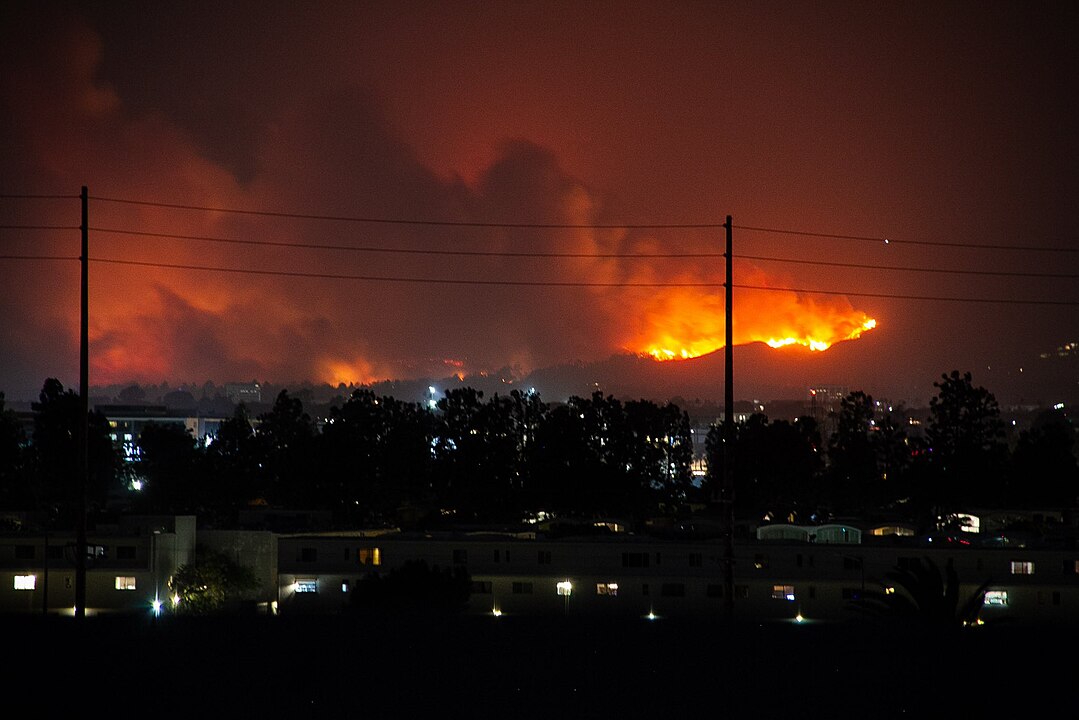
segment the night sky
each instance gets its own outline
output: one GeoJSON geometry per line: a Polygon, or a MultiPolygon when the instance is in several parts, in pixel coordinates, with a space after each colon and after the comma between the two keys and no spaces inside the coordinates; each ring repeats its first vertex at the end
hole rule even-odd
{"type": "Polygon", "coordinates": [[[926,401],[943,371],[965,370],[1004,401],[1076,401],[1079,376],[1061,372],[1058,348],[1079,340],[1079,235],[1077,4],[1026,2],[410,2],[280,2],[13,2],[0,9],[0,194],[71,196],[0,201],[0,388],[10,400],[34,398],[47,376],[78,385],[80,188],[90,188],[90,385],[245,381],[347,383],[511,370],[519,377],[550,365],[601,360],[621,353],[706,355],[723,345],[723,220],[734,222],[735,343],[784,342],[793,385],[809,345],[845,351],[840,376],[818,378],[913,402],[926,401]]]}

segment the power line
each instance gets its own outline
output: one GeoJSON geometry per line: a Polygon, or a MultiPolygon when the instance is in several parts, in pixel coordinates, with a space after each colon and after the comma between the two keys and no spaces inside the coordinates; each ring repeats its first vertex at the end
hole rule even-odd
{"type": "MultiPolygon", "coordinates": [[[[159,268],[318,279],[333,279],[380,282],[497,286],[563,287],[617,287],[626,288],[691,287],[714,288],[723,287],[725,283],[653,283],[619,282],[601,283],[597,282],[478,280],[355,275],[267,270],[247,268],[230,268],[207,266],[150,262],[100,258],[90,258],[91,262],[159,268]]],[[[733,288],[764,291],[916,300],[1030,305],[1045,305],[1078,306],[1079,302],[1043,300],[1016,300],[992,298],[966,298],[835,291],[733,284],[733,288]]]]}
{"type": "Polygon", "coordinates": [[[0,260],[80,260],[80,256],[57,256],[35,255],[0,255],[0,260]]]}
{"type": "Polygon", "coordinates": [[[290,248],[350,251],[356,252],[453,256],[517,257],[522,258],[641,258],[656,259],[679,258],[716,258],[723,257],[723,253],[710,252],[692,253],[574,253],[442,250],[391,248],[382,247],[253,240],[192,235],[184,235],[106,228],[90,227],[91,231],[171,239],[194,240],[218,243],[290,248]]]}
{"type": "Polygon", "coordinates": [[[746,255],[735,255],[735,258],[784,263],[881,270],[954,274],[1013,277],[1052,278],[1065,278],[1072,279],[1079,278],[1079,274],[1057,273],[1038,273],[1007,271],[990,271],[894,266],[821,261],[746,255]]]}
{"type": "Polygon", "coordinates": [[[909,295],[878,293],[850,292],[792,288],[777,288],[765,286],[741,285],[735,283],[734,288],[768,291],[780,291],[809,294],[816,294],[894,299],[955,302],[992,303],[998,304],[1031,305],[1079,306],[1079,301],[1028,300],[1016,299],[982,298],[970,298],[909,295]]]}
{"type": "Polygon", "coordinates": [[[90,258],[91,262],[162,268],[276,276],[322,279],[339,279],[346,280],[469,285],[558,287],[695,287],[714,288],[723,287],[723,283],[635,283],[613,282],[609,283],[562,281],[465,280],[461,279],[397,277],[387,276],[370,276],[290,271],[280,271],[245,268],[230,268],[207,266],[136,261],[102,258],[90,258]]]}
{"type": "MultiPolygon", "coordinates": [[[[442,256],[575,259],[585,258],[606,259],[688,259],[721,258],[724,253],[710,252],[684,253],[593,253],[480,251],[416,249],[313,243],[253,240],[196,235],[187,235],[98,227],[90,227],[96,232],[168,239],[190,240],[240,245],[393,254],[404,254],[442,256]]],[[[990,271],[879,265],[835,262],[748,255],[735,255],[736,258],[771,262],[880,270],[988,276],[1077,279],[1079,274],[1057,273],[1036,273],[1009,271],[990,271]]]]}
{"type": "Polygon", "coordinates": [[[41,194],[40,194],[0,194],[0,199],[81,199],[80,195],[41,194]]]}
{"type": "Polygon", "coordinates": [[[80,226],[39,225],[0,225],[0,230],[53,230],[66,231],[81,230],[80,226]]]}
{"type": "Polygon", "coordinates": [[[345,216],[229,208],[167,203],[97,196],[89,198],[98,201],[187,210],[284,218],[362,223],[408,225],[464,227],[534,229],[718,229],[724,227],[724,223],[654,223],[640,224],[544,223],[461,221],[375,217],[365,216],[345,216]]]}
{"type": "Polygon", "coordinates": [[[1063,252],[1068,253],[1079,252],[1079,248],[1057,247],[975,243],[955,243],[940,241],[891,239],[881,236],[866,236],[826,233],[798,230],[735,225],[734,229],[768,233],[793,235],[822,238],[866,241],[881,244],[899,244],[929,246],[948,247],[963,249],[986,249],[1053,252],[1063,252]]]}
{"type": "MultiPolygon", "coordinates": [[[[203,206],[91,195],[92,200],[117,203],[185,210],[285,218],[344,222],[457,227],[536,229],[718,229],[725,227],[725,222],[676,223],[542,223],[463,221],[334,215],[245,209],[215,206],[203,206]]],[[[888,237],[818,232],[744,225],[736,225],[732,228],[748,231],[834,239],[857,240],[885,244],[901,244],[946,247],[962,249],[984,249],[1053,252],[1079,252],[1079,248],[979,243],[954,243],[942,241],[892,239],[888,237]]]]}

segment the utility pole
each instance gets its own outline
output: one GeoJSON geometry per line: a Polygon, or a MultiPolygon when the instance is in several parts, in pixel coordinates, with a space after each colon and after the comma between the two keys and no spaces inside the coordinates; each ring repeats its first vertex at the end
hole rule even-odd
{"type": "Polygon", "coordinates": [[[88,271],[88,190],[84,185],[81,190],[81,317],[80,364],[80,404],[78,462],[79,503],[77,523],[76,558],[75,617],[80,618],[85,617],[86,593],[87,539],[86,534],[86,497],[89,466],[88,457],[88,271]]]}
{"type": "Polygon", "coordinates": [[[733,452],[734,434],[733,397],[733,363],[732,242],[732,218],[729,214],[724,225],[726,237],[725,257],[726,263],[725,290],[725,402],[723,442],[723,480],[721,499],[722,523],[724,539],[724,602],[727,618],[733,617],[734,597],[734,579],[733,566],[734,562],[733,541],[734,518],[733,511],[733,452]]]}

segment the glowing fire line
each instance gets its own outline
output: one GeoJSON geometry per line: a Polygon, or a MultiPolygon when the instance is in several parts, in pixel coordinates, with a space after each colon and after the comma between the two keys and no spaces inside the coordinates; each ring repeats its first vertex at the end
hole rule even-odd
{"type": "MultiPolygon", "coordinates": [[[[812,351],[824,351],[837,342],[858,339],[864,333],[877,327],[877,321],[872,318],[866,318],[861,325],[853,329],[849,334],[828,340],[823,340],[812,336],[775,338],[752,338],[753,341],[762,341],[774,349],[794,345],[800,345],[808,348],[812,351]]],[[[707,339],[674,349],[668,346],[654,346],[641,353],[642,356],[650,356],[659,361],[694,358],[713,352],[723,346],[723,342],[707,339]]]]}

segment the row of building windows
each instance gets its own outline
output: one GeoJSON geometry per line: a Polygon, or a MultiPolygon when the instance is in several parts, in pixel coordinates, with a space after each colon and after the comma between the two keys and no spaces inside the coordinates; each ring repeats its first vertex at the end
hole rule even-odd
{"type": "MultiPolygon", "coordinates": [[[[14,575],[14,590],[25,591],[32,591],[36,589],[37,574],[14,575]]],[[[133,576],[116,576],[114,586],[116,590],[136,590],[136,578],[133,576]]],[[[70,578],[65,578],[65,587],[70,587],[70,578]]]]}
{"type": "MultiPolygon", "coordinates": [[[[50,560],[62,560],[65,556],[65,550],[74,550],[74,544],[69,545],[49,545],[45,547],[44,558],[50,560]]],[[[37,556],[37,547],[33,545],[14,545],[14,558],[18,560],[34,560],[37,556]]],[[[134,560],[136,556],[136,545],[121,545],[115,547],[114,556],[116,560],[134,560]]],[[[95,546],[95,557],[104,558],[108,556],[108,549],[101,546],[95,546]]]]}
{"type": "MultiPolygon", "coordinates": [[[[625,552],[620,555],[623,568],[648,568],[653,564],[658,567],[662,565],[662,554],[658,552],[625,552]]],[[[355,550],[358,564],[364,566],[378,566],[382,564],[381,550],[377,546],[355,550]]],[[[1025,575],[1034,574],[1035,563],[1031,561],[1011,560],[1010,571],[1012,575],[1025,575]]],[[[845,555],[842,560],[844,571],[862,571],[863,558],[845,555]]],[[[317,548],[302,547],[299,554],[299,561],[306,563],[318,562],[317,548]]],[[[468,550],[455,548],[452,553],[452,564],[463,565],[468,564],[468,550]]],[[[1062,571],[1067,574],[1079,574],[1079,559],[1063,560],[1062,571]]],[[[132,546],[117,546],[117,559],[134,559],[136,549],[132,546]]],[[[16,559],[33,559],[34,546],[16,546],[16,559]]],[[[689,567],[703,567],[705,556],[701,553],[688,553],[688,563],[689,567]]],[[[552,552],[548,550],[538,550],[537,555],[537,565],[552,565],[552,552]]],[[[753,562],[754,569],[764,569],[769,567],[768,555],[755,554],[753,562]]],[[[510,562],[510,550],[493,550],[493,562],[510,562]]],[[[814,567],[814,557],[796,554],[796,565],[814,567]]],[[[900,557],[897,563],[899,567],[908,567],[914,558],[900,557]]],[[[345,560],[352,559],[352,549],[346,548],[344,552],[345,560]]],[[[62,552],[62,548],[49,547],[50,555],[62,552]]],[[[714,564],[718,564],[720,559],[713,556],[708,559],[714,564]]],[[[983,569],[983,562],[978,559],[977,570],[983,569]]]]}
{"type": "MultiPolygon", "coordinates": [[[[795,586],[789,584],[774,584],[771,591],[772,599],[791,602],[796,600],[795,586]]],[[[1008,590],[988,590],[984,596],[984,606],[1008,606],[1008,590]]],[[[659,597],[686,597],[686,585],[682,583],[660,583],[659,597]]],[[[318,593],[319,583],[317,578],[296,579],[295,592],[305,594],[318,593]]],[[[616,582],[595,583],[596,596],[617,597],[621,586],[616,582]]],[[[1057,591],[1037,591],[1037,601],[1039,605],[1051,604],[1057,606],[1061,605],[1061,593],[1057,591]]],[[[535,591],[535,583],[528,581],[513,581],[511,585],[511,593],[515,595],[532,595],[535,591]]],[[[471,592],[477,595],[493,595],[493,581],[472,581],[471,592]]],[[[15,590],[34,590],[36,576],[32,575],[15,576],[15,590]]],[[[844,586],[841,590],[841,599],[848,601],[857,601],[863,598],[863,589],[844,586]]],[[[116,576],[116,590],[135,590],[135,577],[116,576]]],[[[705,597],[716,599],[724,597],[724,586],[720,584],[708,584],[705,589],[705,597]]],[[[574,585],[569,580],[556,583],[556,591],[559,596],[570,596],[574,591],[574,585]]],[[[734,585],[735,599],[749,599],[749,585],[734,585]]],[[[816,587],[811,585],[805,588],[806,597],[811,600],[816,599],[816,587]]],[[[651,584],[645,583],[641,585],[641,596],[651,596],[651,584]]],[[[347,594],[352,588],[349,580],[342,580],[340,590],[347,594]]],[[[895,594],[895,587],[884,587],[885,594],[895,594]]]]}

